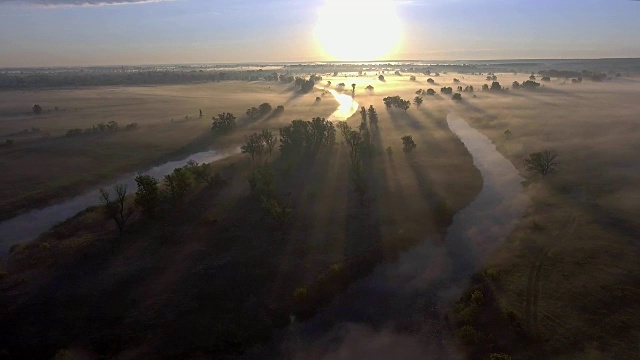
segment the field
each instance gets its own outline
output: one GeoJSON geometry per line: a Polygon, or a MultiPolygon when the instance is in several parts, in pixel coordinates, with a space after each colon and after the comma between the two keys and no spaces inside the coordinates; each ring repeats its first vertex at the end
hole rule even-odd
{"type": "MultiPolygon", "coordinates": [[[[257,344],[270,343],[274,330],[288,325],[291,315],[307,319],[381,262],[393,262],[399,254],[426,239],[439,247],[454,215],[472,201],[482,188],[482,179],[463,143],[447,128],[446,115],[455,112],[488,137],[528,180],[522,185],[532,204],[513,232],[489,259],[484,270],[471,286],[484,290],[488,316],[471,319],[477,337],[459,339],[472,356],[487,356],[492,352],[507,352],[514,358],[632,358],[639,353],[640,320],[640,269],[638,244],[640,205],[639,170],[640,132],[634,100],[640,95],[640,78],[630,77],[576,84],[555,78],[535,90],[480,91],[487,75],[442,74],[430,85],[425,75],[387,75],[384,83],[375,76],[325,76],[322,82],[356,84],[355,100],[363,107],[375,106],[381,119],[373,137],[376,151],[368,164],[368,190],[362,200],[354,193],[349,170],[349,149],[339,133],[336,145],[324,148],[313,158],[288,158],[277,153],[254,160],[238,154],[213,165],[228,184],[220,189],[195,187],[182,205],[151,221],[136,213],[129,230],[122,239],[95,208],[55,228],[32,243],[18,247],[2,262],[1,331],[0,351],[21,356],[51,357],[55,353],[129,357],[238,355],[257,344]],[[267,159],[273,172],[276,197],[290,204],[294,219],[285,232],[264,212],[246,180],[267,159]],[[525,172],[524,160],[529,154],[548,149],[558,153],[559,169],[545,178],[525,172]],[[413,100],[417,89],[436,88],[437,95],[424,97],[424,103],[405,111],[384,108],[383,98],[396,95],[413,100]],[[522,342],[487,349],[477,344],[482,337],[522,337],[522,342]],[[475,87],[458,102],[439,92],[441,86],[475,87]],[[412,135],[417,147],[413,153],[403,154],[401,136],[412,135]],[[511,325],[502,328],[490,312],[508,313],[511,325]]],[[[0,134],[16,140],[13,146],[0,148],[0,173],[12,175],[0,178],[0,213],[5,217],[114,179],[118,175],[200,150],[238,148],[245,135],[265,129],[277,130],[292,120],[329,116],[338,104],[320,88],[302,96],[289,86],[263,82],[224,82],[217,84],[8,92],[0,99],[0,134]],[[140,129],[101,135],[63,137],[68,129],[114,120],[122,126],[137,121],[140,129]],[[222,137],[210,136],[210,116],[225,111],[238,114],[239,129],[222,137]],[[282,116],[251,121],[239,115],[264,102],[286,107],[282,116]],[[47,109],[40,115],[27,114],[35,102],[47,109]],[[7,136],[34,127],[42,133],[7,136]],[[198,108],[206,115],[198,119],[198,108]]],[[[503,87],[528,79],[529,74],[496,74],[503,87]]],[[[358,112],[347,121],[355,129],[361,121],[358,112]]]]}
{"type": "Polygon", "coordinates": [[[310,116],[326,116],[334,111],[336,103],[331,100],[316,104],[313,97],[298,97],[283,87],[276,89],[265,83],[223,82],[223,83],[182,86],[130,87],[24,91],[4,91],[0,97],[0,144],[10,139],[15,143],[11,146],[0,147],[0,172],[11,175],[0,178],[0,219],[5,219],[37,206],[43,206],[80,193],[91,186],[109,183],[123,174],[187,156],[191,153],[209,149],[225,149],[235,144],[235,140],[212,142],[206,138],[210,134],[211,117],[223,112],[230,112],[239,117],[249,108],[267,102],[275,106],[284,104],[288,118],[306,118],[310,116]],[[86,136],[64,137],[68,130],[76,128],[84,129],[111,121],[117,122],[121,128],[134,122],[139,125],[139,130],[86,136]],[[43,107],[43,113],[36,115],[31,110],[35,103],[43,107]],[[203,118],[199,118],[199,108],[203,111],[203,118]]]}

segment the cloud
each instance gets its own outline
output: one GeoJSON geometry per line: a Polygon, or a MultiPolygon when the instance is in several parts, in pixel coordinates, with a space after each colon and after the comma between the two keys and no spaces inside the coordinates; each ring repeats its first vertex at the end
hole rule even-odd
{"type": "Polygon", "coordinates": [[[35,7],[74,7],[97,6],[105,6],[124,5],[141,4],[173,1],[175,0],[0,0],[0,5],[6,4],[35,7]]]}

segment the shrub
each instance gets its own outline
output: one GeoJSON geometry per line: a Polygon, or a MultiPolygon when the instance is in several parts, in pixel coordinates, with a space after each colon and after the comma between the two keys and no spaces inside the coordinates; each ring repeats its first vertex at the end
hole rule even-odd
{"type": "Polygon", "coordinates": [[[462,95],[459,93],[457,93],[452,96],[452,100],[457,101],[461,101],[462,99],[462,95]]]}

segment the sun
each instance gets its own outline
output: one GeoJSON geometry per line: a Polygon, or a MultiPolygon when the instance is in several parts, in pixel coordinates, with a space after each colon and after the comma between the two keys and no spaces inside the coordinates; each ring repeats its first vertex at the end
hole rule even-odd
{"type": "Polygon", "coordinates": [[[315,31],[316,40],[324,52],[331,60],[342,61],[365,61],[389,59],[392,54],[398,50],[402,37],[402,24],[396,10],[396,5],[390,0],[378,0],[374,1],[360,0],[326,0],[324,5],[319,10],[319,16],[315,31]]]}

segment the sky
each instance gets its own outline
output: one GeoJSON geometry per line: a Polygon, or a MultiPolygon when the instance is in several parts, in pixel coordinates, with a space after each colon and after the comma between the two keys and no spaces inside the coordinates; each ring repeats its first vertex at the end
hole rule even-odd
{"type": "Polygon", "coordinates": [[[640,1],[624,0],[228,0],[0,0],[0,67],[120,65],[191,63],[212,63],[347,60],[455,60],[568,58],[640,57],[640,1]]]}

